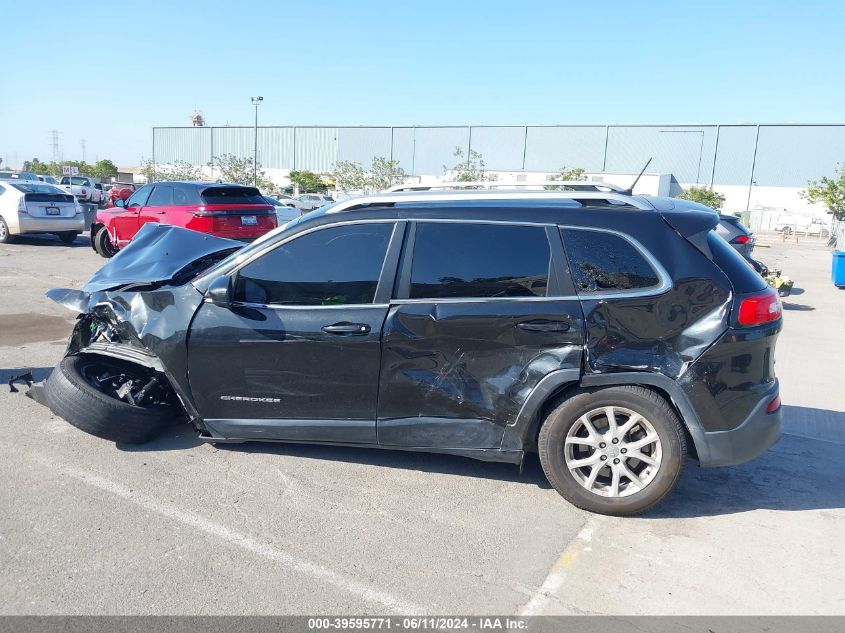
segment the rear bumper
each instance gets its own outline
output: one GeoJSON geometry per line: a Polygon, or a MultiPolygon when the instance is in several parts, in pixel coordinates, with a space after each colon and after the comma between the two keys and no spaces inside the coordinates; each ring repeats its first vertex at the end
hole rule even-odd
{"type": "Polygon", "coordinates": [[[779,388],[777,384],[764,396],[744,421],[734,429],[714,432],[703,432],[696,440],[696,445],[702,442],[707,450],[699,450],[700,464],[704,467],[733,466],[752,460],[768,450],[781,436],[782,407],[772,413],[766,413],[766,407],[777,394],[779,388]]]}
{"type": "Polygon", "coordinates": [[[78,214],[72,217],[39,217],[19,215],[19,225],[20,233],[47,233],[71,231],[82,232],[85,230],[85,219],[83,214],[78,214]]]}

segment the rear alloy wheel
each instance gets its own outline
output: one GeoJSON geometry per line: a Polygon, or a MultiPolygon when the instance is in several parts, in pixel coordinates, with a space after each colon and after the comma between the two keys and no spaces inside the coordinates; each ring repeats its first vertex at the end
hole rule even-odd
{"type": "Polygon", "coordinates": [[[169,385],[164,377],[138,365],[110,357],[95,355],[66,356],[53,371],[47,381],[44,390],[47,402],[53,412],[81,430],[104,439],[131,444],[145,443],[157,435],[179,414],[169,385]]]}
{"type": "Polygon", "coordinates": [[[117,253],[118,249],[113,246],[108,232],[105,228],[101,228],[94,236],[94,250],[100,255],[105,258],[111,258],[117,253]]]}
{"type": "Polygon", "coordinates": [[[541,463],[550,482],[561,495],[576,506],[597,513],[624,516],[645,512],[660,503],[674,488],[680,476],[686,453],[686,440],[681,423],[674,411],[659,395],[643,387],[626,386],[580,392],[569,398],[548,415],[542,427],[538,441],[541,463]]]}
{"type": "Polygon", "coordinates": [[[79,234],[80,233],[71,231],[69,232],[62,232],[56,234],[59,239],[65,244],[73,244],[79,234]]]}
{"type": "Polygon", "coordinates": [[[7,224],[4,218],[0,217],[0,243],[9,243],[13,241],[13,237],[10,232],[7,224]]]}

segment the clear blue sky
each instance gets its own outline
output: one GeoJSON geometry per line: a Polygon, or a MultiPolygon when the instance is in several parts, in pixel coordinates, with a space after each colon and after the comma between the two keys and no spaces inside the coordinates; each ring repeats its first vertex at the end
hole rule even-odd
{"type": "Polygon", "coordinates": [[[85,138],[87,159],[110,158],[121,164],[133,164],[150,155],[152,125],[187,125],[194,106],[203,109],[208,125],[252,124],[251,95],[263,95],[259,122],[276,125],[634,123],[845,122],[845,83],[841,80],[845,52],[845,10],[841,0],[817,1],[611,2],[424,1],[152,0],[116,5],[109,1],[8,2],[2,7],[4,72],[0,85],[0,157],[9,162],[51,158],[50,129],[58,129],[65,159],[81,159],[80,139],[85,138]]]}

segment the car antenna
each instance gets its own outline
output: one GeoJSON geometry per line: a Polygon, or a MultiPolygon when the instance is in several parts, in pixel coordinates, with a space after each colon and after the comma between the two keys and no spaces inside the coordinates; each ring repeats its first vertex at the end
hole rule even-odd
{"type": "Polygon", "coordinates": [[[641,177],[652,161],[654,157],[650,157],[629,188],[620,193],[627,195],[633,195],[633,190],[636,185],[641,177]]]}

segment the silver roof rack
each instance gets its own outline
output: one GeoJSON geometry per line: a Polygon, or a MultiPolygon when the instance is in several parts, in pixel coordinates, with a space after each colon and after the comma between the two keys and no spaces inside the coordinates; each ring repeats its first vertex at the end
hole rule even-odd
{"type": "Polygon", "coordinates": [[[477,181],[465,182],[453,181],[430,184],[407,184],[397,185],[385,190],[385,193],[391,193],[419,191],[454,190],[480,190],[511,189],[525,190],[541,188],[545,190],[561,190],[582,191],[607,191],[621,193],[626,193],[627,189],[601,181],[559,181],[545,179],[532,181],[477,181]],[[553,187],[556,189],[546,189],[546,187],[553,187]]]}
{"type": "Polygon", "coordinates": [[[529,200],[549,202],[562,201],[572,201],[584,204],[594,201],[598,203],[607,202],[613,204],[624,205],[642,210],[654,211],[654,207],[642,198],[621,192],[532,190],[487,190],[471,189],[453,190],[434,190],[395,192],[389,191],[339,202],[327,208],[327,213],[336,213],[371,205],[390,205],[400,203],[416,202],[486,200],[529,200]]]}

